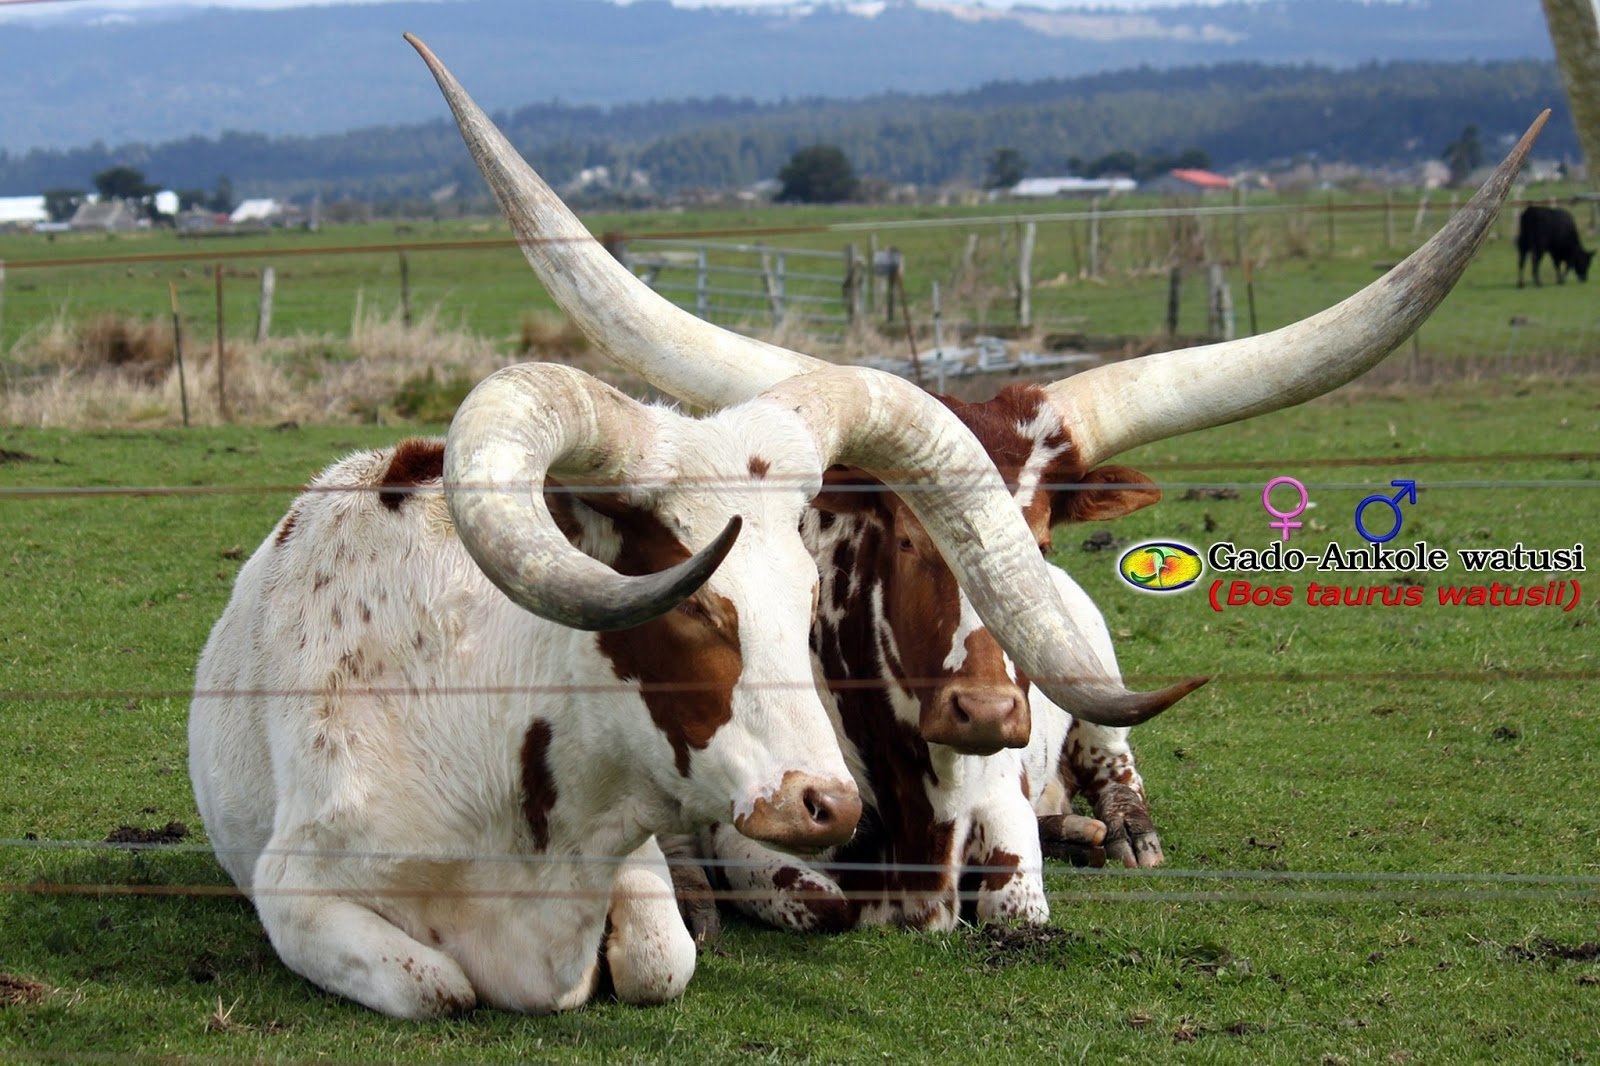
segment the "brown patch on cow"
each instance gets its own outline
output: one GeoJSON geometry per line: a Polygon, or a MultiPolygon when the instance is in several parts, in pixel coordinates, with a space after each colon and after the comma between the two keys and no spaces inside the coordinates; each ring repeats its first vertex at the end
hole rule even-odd
{"type": "MultiPolygon", "coordinates": [[[[732,694],[743,668],[738,632],[738,613],[734,602],[703,589],[664,616],[630,629],[596,634],[597,646],[620,680],[637,682],[654,723],[672,745],[677,772],[688,777],[691,750],[704,750],[720,728],[732,719],[732,694]]],[[[620,535],[622,550],[611,566],[621,574],[633,576],[657,572],[689,558],[691,553],[653,514],[636,508],[615,508],[610,517],[620,535]]]]}
{"type": "Polygon", "coordinates": [[[771,468],[770,460],[757,456],[752,456],[748,463],[748,470],[752,477],[758,480],[765,478],[771,468]]]}
{"type": "Polygon", "coordinates": [[[996,847],[991,849],[977,865],[981,867],[980,880],[984,889],[990,892],[997,892],[1018,875],[1021,867],[1021,857],[1004,849],[996,847]]]}
{"type": "Polygon", "coordinates": [[[282,523],[274,540],[276,545],[281,547],[287,543],[294,530],[299,518],[299,511],[295,509],[289,512],[282,523]]]}
{"type": "Polygon", "coordinates": [[[803,878],[804,872],[799,867],[791,866],[783,866],[773,874],[772,881],[774,888],[781,892],[789,891],[803,878]]]}
{"type": "Polygon", "coordinates": [[[1138,471],[1126,466],[1104,466],[1083,474],[1076,479],[1081,488],[1057,491],[1051,494],[1050,522],[1052,526],[1068,522],[1106,521],[1119,518],[1160,501],[1161,491],[1150,478],[1138,471]]]}
{"type": "Polygon", "coordinates": [[[392,511],[397,511],[412,494],[411,490],[426,483],[439,480],[443,474],[444,442],[436,439],[411,438],[401,442],[396,448],[390,462],[380,482],[379,502],[392,511]]]}
{"type": "Polygon", "coordinates": [[[1019,427],[1033,423],[1049,403],[1044,390],[1036,384],[1007,385],[992,399],[976,404],[944,398],[945,402],[978,438],[1008,484],[1016,485],[1027,462],[1041,447],[1059,454],[1039,472],[1040,485],[1057,486],[1035,494],[1024,514],[1042,544],[1047,543],[1049,528],[1068,522],[1104,521],[1125,515],[1160,501],[1160,491],[1148,477],[1128,467],[1112,466],[1086,472],[1071,438],[1072,426],[1057,427],[1041,438],[1024,436],[1019,427]]]}
{"type": "Polygon", "coordinates": [[[526,732],[521,754],[523,796],[522,803],[524,816],[529,826],[536,848],[543,850],[549,846],[550,840],[549,816],[557,801],[557,792],[548,757],[553,734],[550,722],[536,719],[526,732]]]}
{"type": "Polygon", "coordinates": [[[328,586],[333,580],[332,575],[323,571],[318,571],[313,578],[313,592],[319,592],[328,586]]]}

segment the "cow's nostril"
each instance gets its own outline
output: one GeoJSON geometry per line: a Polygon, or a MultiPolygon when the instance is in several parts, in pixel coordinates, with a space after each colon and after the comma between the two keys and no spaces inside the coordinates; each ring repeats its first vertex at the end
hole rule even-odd
{"type": "Polygon", "coordinates": [[[958,697],[951,703],[951,715],[954,722],[958,725],[965,726],[970,724],[972,720],[971,716],[963,705],[963,700],[958,697]]]}
{"type": "Polygon", "coordinates": [[[834,817],[833,807],[817,788],[807,788],[803,795],[803,800],[806,810],[812,821],[818,825],[824,826],[830,823],[834,817]]]}

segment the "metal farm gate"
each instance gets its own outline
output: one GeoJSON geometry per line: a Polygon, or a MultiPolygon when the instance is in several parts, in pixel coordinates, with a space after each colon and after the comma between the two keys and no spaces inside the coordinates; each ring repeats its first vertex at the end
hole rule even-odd
{"type": "Polygon", "coordinates": [[[701,318],[730,326],[752,323],[797,327],[820,336],[841,336],[859,316],[864,263],[859,262],[853,244],[836,253],[755,244],[662,240],[634,240],[614,249],[623,263],[657,292],[701,318]]]}

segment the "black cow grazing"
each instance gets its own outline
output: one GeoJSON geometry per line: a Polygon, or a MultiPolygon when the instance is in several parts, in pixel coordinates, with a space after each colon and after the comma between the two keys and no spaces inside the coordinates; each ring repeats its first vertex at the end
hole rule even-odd
{"type": "Polygon", "coordinates": [[[1518,254],[1518,288],[1523,287],[1523,269],[1526,258],[1532,254],[1532,273],[1534,285],[1540,285],[1539,269],[1541,258],[1548,253],[1555,267],[1557,284],[1563,283],[1569,267],[1581,282],[1586,279],[1589,266],[1595,252],[1583,249],[1574,219],[1568,211],[1560,208],[1529,206],[1521,213],[1516,243],[1518,254]]]}

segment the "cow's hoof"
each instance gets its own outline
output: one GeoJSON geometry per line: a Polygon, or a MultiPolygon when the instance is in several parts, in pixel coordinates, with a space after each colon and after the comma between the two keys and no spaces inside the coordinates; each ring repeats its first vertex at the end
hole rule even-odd
{"type": "Polygon", "coordinates": [[[1103,844],[1107,834],[1107,826],[1099,820],[1074,814],[1042,816],[1038,820],[1042,854],[1048,858],[1066,861],[1076,867],[1100,867],[1106,863],[1106,853],[1103,844]]]}
{"type": "Polygon", "coordinates": [[[1164,856],[1145,798],[1141,793],[1126,785],[1114,784],[1103,790],[1095,800],[1095,813],[1107,826],[1105,845],[1108,860],[1129,868],[1152,867],[1162,864],[1164,856]]]}

